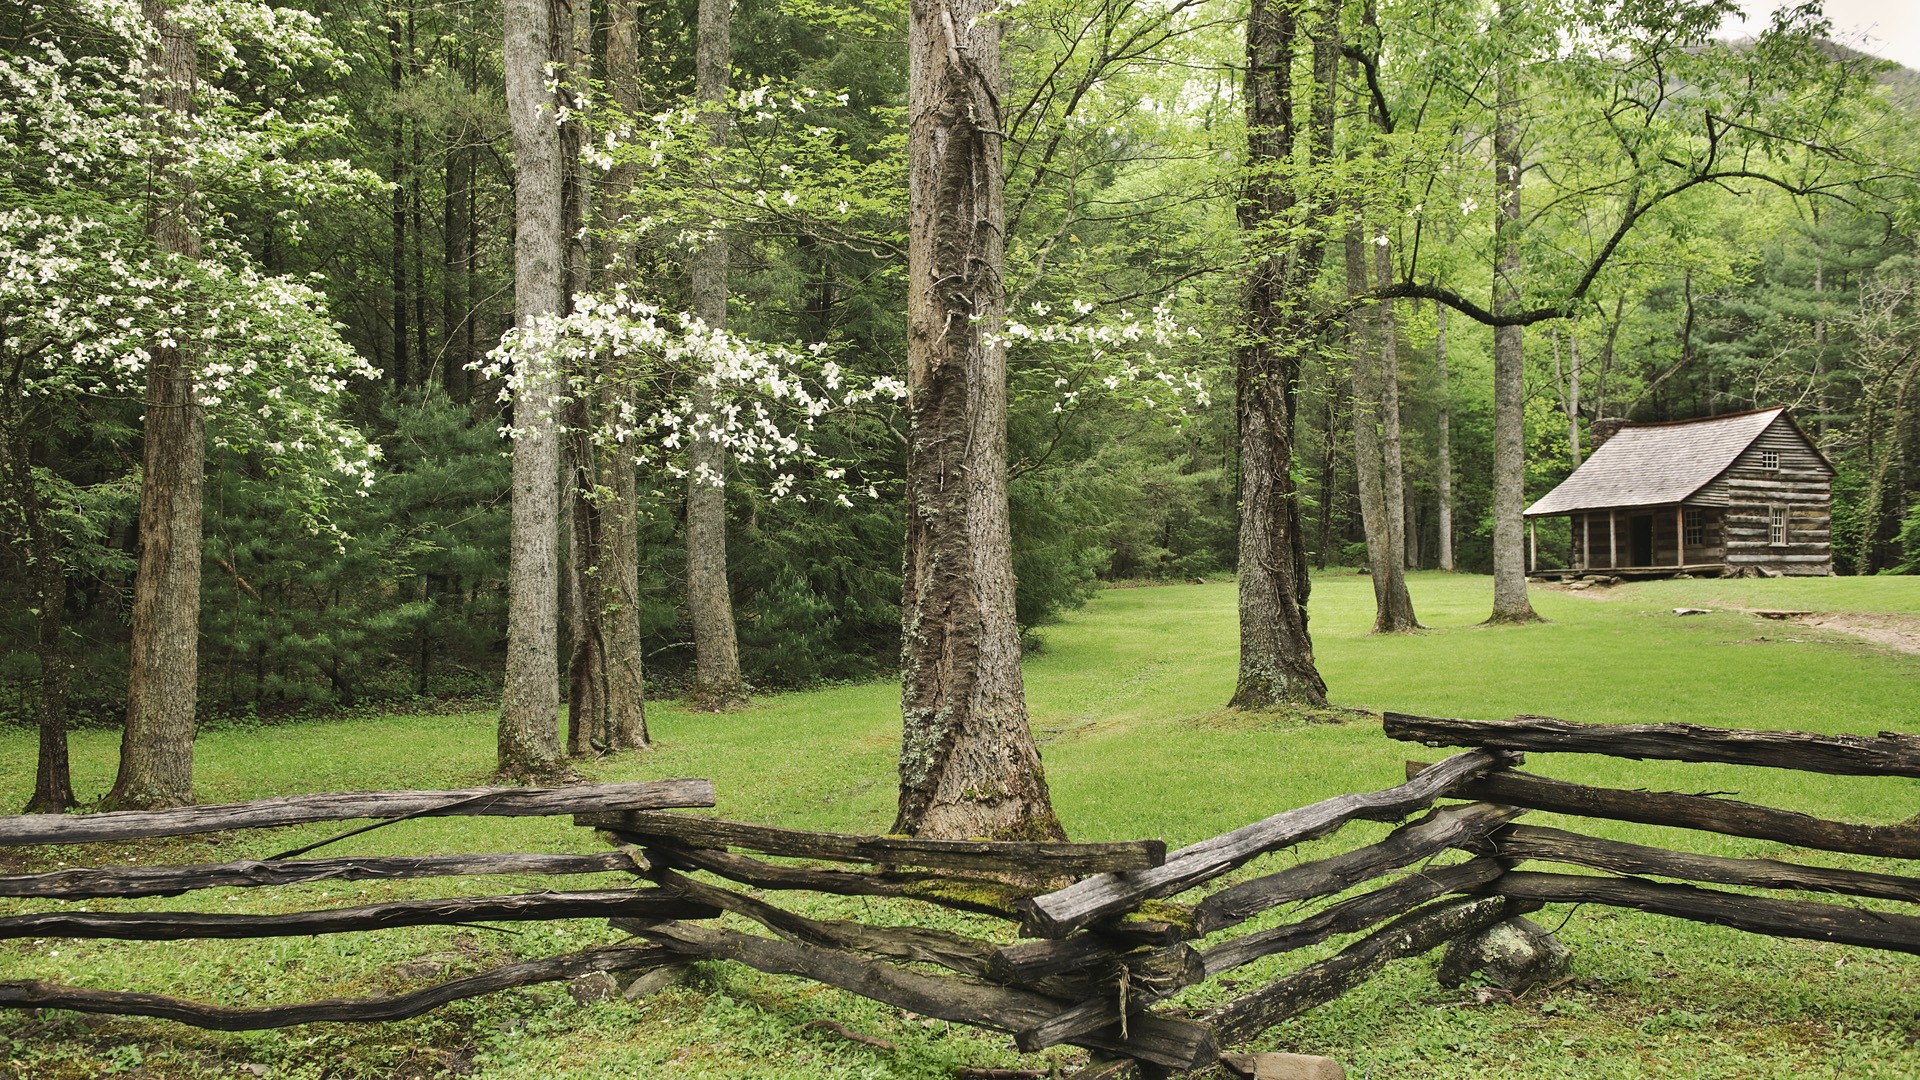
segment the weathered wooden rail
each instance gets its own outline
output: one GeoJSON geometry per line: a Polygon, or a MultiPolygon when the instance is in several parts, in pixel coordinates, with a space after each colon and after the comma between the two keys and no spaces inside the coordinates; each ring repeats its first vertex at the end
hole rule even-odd
{"type": "MultiPolygon", "coordinates": [[[[1508,870],[1490,886],[1501,895],[1537,903],[1596,903],[1631,908],[1758,933],[1920,953],[1920,918],[1899,912],[1702,888],[1702,884],[1833,894],[1871,900],[1920,903],[1920,878],[1763,859],[1733,859],[1631,844],[1554,828],[1509,823],[1468,847],[1513,866],[1537,861],[1604,871],[1608,876],[1508,870]]],[[[1487,722],[1387,714],[1383,726],[1390,737],[1433,745],[1594,754],[1640,759],[1722,763],[1850,776],[1920,777],[1920,735],[1886,732],[1870,737],[1708,728],[1688,724],[1588,725],[1530,716],[1487,722]]],[[[1920,859],[1920,825],[1843,823],[1713,795],[1604,788],[1505,771],[1472,779],[1454,789],[1460,795],[1538,811],[1673,827],[1774,841],[1802,848],[1904,860],[1920,859]]],[[[1422,776],[1428,767],[1409,762],[1409,774],[1422,776]]]]}
{"type": "MultiPolygon", "coordinates": [[[[1709,885],[1833,894],[1877,902],[1920,903],[1920,878],[1895,873],[1691,854],[1515,821],[1530,810],[1675,826],[1894,859],[1920,858],[1920,828],[1838,822],[1718,797],[1591,787],[1517,772],[1521,753],[1579,753],[1804,769],[1838,775],[1920,776],[1920,737],[1888,733],[1870,739],[1661,725],[1581,725],[1534,717],[1481,722],[1387,714],[1390,737],[1468,749],[1431,766],[1410,763],[1404,784],[1293,809],[1172,852],[1159,841],[1045,844],[811,833],[666,811],[713,804],[711,787],[695,780],[534,791],[517,789],[306,796],[171,813],[179,833],[361,816],[391,819],[450,813],[567,813],[617,846],[603,855],[520,854],[263,860],[174,867],[95,867],[0,877],[0,896],[27,898],[155,897],[208,888],[509,873],[632,873],[644,887],[403,901],[267,915],[149,912],[37,912],[0,918],[0,937],[99,937],[161,940],[333,933],[413,925],[603,917],[638,941],[501,967],[397,996],[244,1009],[35,982],[0,983],[0,1005],[159,1016],[223,1030],[403,1018],[471,995],[596,972],[633,971],[696,960],[730,960],[770,973],[803,977],[924,1015],[1004,1032],[1025,1052],[1070,1043],[1094,1052],[1084,1078],[1209,1067],[1225,1049],[1341,994],[1390,964],[1552,903],[1605,903],[1770,934],[1920,953],[1920,916],[1704,887],[1709,885]],[[766,898],[789,892],[869,896],[989,917],[948,920],[970,932],[929,928],[904,908],[884,907],[898,925],[815,918],[766,898]],[[1331,957],[1276,976],[1238,997],[1200,1012],[1172,1004],[1183,989],[1343,935],[1362,935],[1331,957]],[[1327,857],[1219,880],[1260,859],[1334,833],[1357,819],[1399,824],[1381,840],[1327,857]],[[1514,869],[1525,862],[1581,867],[1579,874],[1514,869]]],[[[152,814],[0,820],[0,843],[67,842],[74,837],[169,835],[152,814]]]]}

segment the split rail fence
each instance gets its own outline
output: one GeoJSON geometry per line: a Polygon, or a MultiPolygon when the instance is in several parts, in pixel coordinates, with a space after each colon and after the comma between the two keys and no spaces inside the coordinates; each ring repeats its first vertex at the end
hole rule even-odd
{"type": "Polygon", "coordinates": [[[0,983],[0,1006],[146,1015],[228,1030],[411,1017],[453,1000],[529,983],[719,959],[834,986],[911,1012],[1008,1033],[1024,1052],[1067,1043],[1094,1051],[1083,1078],[1210,1067],[1225,1049],[1344,993],[1385,966],[1554,902],[1611,904],[1765,933],[1920,953],[1920,919],[1908,914],[1702,887],[1721,884],[1920,904],[1920,877],[1670,851],[1515,821],[1530,810],[1688,828],[1897,860],[1920,858],[1920,827],[1842,823],[1717,797],[1601,788],[1519,773],[1523,752],[1563,752],[1768,766],[1842,774],[1920,777],[1920,737],[1889,734],[1868,738],[1662,725],[1582,725],[1536,717],[1480,722],[1388,714],[1390,737],[1469,749],[1431,765],[1410,763],[1404,784],[1293,809],[1169,853],[1159,840],[1090,844],[951,841],[806,832],[665,812],[714,805],[711,785],[697,779],[568,788],[314,795],[160,813],[0,818],[0,845],[148,837],[310,821],[459,814],[569,814],[616,845],[610,853],[299,859],[317,844],[265,860],[202,866],[106,867],[0,877],[0,896],[63,899],[173,895],[195,889],[469,874],[630,872],[648,883],[636,888],[408,901],[272,915],[53,911],[0,918],[0,936],[176,939],[297,935],[476,921],[606,917],[634,941],[509,965],[392,997],[241,1008],[28,981],[0,983]],[[815,918],[762,898],[791,891],[888,898],[991,917],[1002,929],[979,937],[930,927],[815,918]],[[1206,1009],[1169,1007],[1169,997],[1262,959],[1364,931],[1342,950],[1206,1009]],[[1399,824],[1382,841],[1220,884],[1217,880],[1258,859],[1331,834],[1357,819],[1399,824]],[[1270,912],[1339,897],[1311,914],[1239,934],[1228,933],[1270,912]],[[1582,868],[1575,874],[1514,869],[1532,861],[1582,868]]]}

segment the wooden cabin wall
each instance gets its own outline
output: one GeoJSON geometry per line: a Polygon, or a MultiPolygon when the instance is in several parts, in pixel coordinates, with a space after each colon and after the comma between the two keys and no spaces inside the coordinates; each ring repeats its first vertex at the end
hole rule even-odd
{"type": "Polygon", "coordinates": [[[1727,562],[1731,569],[1761,568],[1792,575],[1826,575],[1832,572],[1831,539],[1831,470],[1785,417],[1774,422],[1710,487],[1726,492],[1727,562]],[[1777,506],[1787,514],[1785,544],[1771,543],[1770,513],[1777,506]],[[1769,451],[1779,455],[1777,468],[1763,467],[1763,455],[1769,451]]]}

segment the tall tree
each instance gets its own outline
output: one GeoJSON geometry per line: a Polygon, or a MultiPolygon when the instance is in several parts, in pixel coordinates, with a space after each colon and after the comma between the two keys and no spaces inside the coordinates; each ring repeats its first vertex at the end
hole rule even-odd
{"type": "MultiPolygon", "coordinates": [[[[1525,408],[1523,325],[1502,322],[1494,327],[1493,561],[1494,593],[1491,623],[1521,623],[1538,621],[1527,595],[1523,518],[1525,474],[1525,408]]],[[[1522,182],[1523,156],[1519,126],[1519,76],[1512,59],[1502,59],[1496,73],[1496,101],[1493,134],[1493,166],[1497,221],[1496,264],[1491,312],[1496,319],[1518,312],[1522,304],[1521,280],[1522,182]]],[[[1500,4],[1501,22],[1511,22],[1511,0],[1500,4]]]]}
{"type": "MultiPolygon", "coordinates": [[[[596,429],[602,401],[592,381],[601,360],[598,356],[579,359],[564,411],[564,497],[569,513],[564,588],[569,639],[566,743],[569,756],[583,756],[612,747],[608,718],[608,665],[605,594],[602,573],[606,568],[596,429]]],[[[580,158],[586,131],[583,114],[575,109],[562,121],[562,228],[568,240],[563,295],[571,299],[593,288],[593,189],[580,158]]],[[[561,0],[555,6],[554,44],[558,51],[561,91],[569,100],[585,100],[591,92],[592,28],[585,0],[561,0]]]]}
{"type": "Polygon", "coordinates": [[[1435,476],[1438,506],[1438,565],[1441,570],[1451,572],[1455,569],[1453,538],[1454,499],[1452,477],[1451,393],[1449,381],[1446,325],[1448,309],[1444,303],[1435,301],[1435,377],[1438,388],[1438,404],[1435,476]]]}
{"type": "Polygon", "coordinates": [[[40,669],[34,704],[38,743],[34,790],[24,813],[61,813],[75,805],[68,751],[68,720],[71,667],[64,614],[68,590],[60,550],[31,459],[33,437],[25,421],[27,396],[15,376],[0,399],[0,468],[4,474],[5,522],[0,531],[10,542],[15,566],[25,568],[35,632],[34,653],[40,669]]]}
{"type": "MultiPolygon", "coordinates": [[[[555,414],[559,374],[539,350],[526,350],[517,371],[513,421],[512,522],[509,548],[508,649],[498,739],[498,771],[510,777],[535,777],[554,771],[560,764],[558,663],[560,443],[555,414]]],[[[553,5],[560,0],[506,0],[503,65],[514,149],[515,189],[515,299],[517,327],[525,333],[537,320],[561,314],[564,302],[563,159],[549,69],[554,56],[553,5]]]]}
{"type": "MultiPolygon", "coordinates": [[[[639,609],[638,504],[635,463],[629,449],[617,444],[603,449],[599,457],[599,484],[607,494],[601,516],[599,580],[604,623],[606,728],[613,750],[648,746],[639,609]]],[[[609,0],[605,68],[608,91],[620,123],[630,123],[639,115],[638,6],[636,0],[609,0]]],[[[604,272],[609,288],[628,281],[633,273],[632,244],[620,241],[616,232],[608,238],[604,272]]],[[[617,409],[633,395],[616,356],[606,355],[600,381],[604,407],[617,409]]],[[[630,160],[620,160],[609,170],[604,188],[605,203],[611,207],[622,207],[635,182],[636,167],[630,160]]]]}
{"type": "MultiPolygon", "coordinates": [[[[204,418],[194,387],[195,356],[187,334],[154,342],[145,398],[143,469],[139,509],[138,562],[134,585],[127,713],[118,772],[105,804],[114,809],[156,809],[193,803],[192,757],[197,690],[204,445],[204,418]]],[[[143,0],[142,13],[155,35],[147,56],[146,100],[159,127],[154,158],[147,163],[151,179],[146,226],[147,239],[169,273],[185,277],[201,253],[191,168],[180,158],[193,124],[197,37],[165,0],[143,0]]]]}
{"type": "MultiPolygon", "coordinates": [[[[1326,212],[1305,206],[1282,174],[1295,152],[1292,70],[1299,18],[1289,0],[1253,0],[1246,30],[1247,178],[1240,202],[1239,222],[1255,248],[1268,252],[1254,263],[1242,295],[1241,338],[1236,350],[1236,406],[1240,446],[1241,488],[1238,561],[1240,649],[1238,680],[1230,707],[1257,708],[1283,704],[1324,706],[1327,692],[1315,665],[1307,624],[1308,570],[1303,525],[1292,474],[1297,386],[1308,341],[1307,291],[1319,267],[1322,238],[1275,240],[1299,216],[1326,212]]],[[[1331,156],[1334,82],[1340,50],[1337,0],[1323,0],[1313,39],[1314,90],[1310,158],[1324,161],[1331,156]]]]}
{"type": "Polygon", "coordinates": [[[1567,363],[1562,363],[1559,331],[1553,331],[1550,337],[1557,393],[1560,399],[1561,411],[1566,423],[1570,464],[1577,466],[1581,463],[1581,444],[1579,422],[1581,411],[1581,364],[1578,332],[1579,320],[1576,314],[1567,320],[1567,363]]]}
{"type": "MultiPolygon", "coordinates": [[[[727,454],[719,437],[696,433],[691,446],[686,515],[688,609],[694,635],[695,677],[689,700],[700,708],[723,709],[743,701],[744,693],[728,575],[725,498],[722,486],[727,454]]],[[[710,128],[710,144],[717,158],[724,155],[729,136],[727,101],[729,80],[731,0],[699,0],[696,60],[697,92],[710,128]]],[[[713,329],[724,329],[727,323],[729,252],[727,230],[717,223],[691,257],[691,288],[694,313],[713,329]]],[[[716,407],[711,386],[697,379],[694,388],[695,413],[709,413],[716,407]]]]}
{"type": "Polygon", "coordinates": [[[991,0],[911,0],[909,7],[909,186],[907,531],[902,608],[903,730],[897,832],[936,837],[1062,838],[1025,707],[1015,606],[1007,481],[1007,371],[1004,339],[1002,105],[1001,21],[991,0]]]}
{"type": "MultiPolygon", "coordinates": [[[[1376,601],[1376,616],[1372,630],[1377,633],[1408,632],[1419,628],[1404,574],[1404,479],[1401,465],[1397,359],[1397,329],[1389,300],[1369,309],[1357,306],[1349,313],[1347,333],[1353,373],[1353,417],[1356,471],[1371,580],[1376,601]]],[[[1391,280],[1391,261],[1385,245],[1366,239],[1356,223],[1348,229],[1345,243],[1347,284],[1351,296],[1364,296],[1369,290],[1367,247],[1378,250],[1376,272],[1382,280],[1391,280]]]]}

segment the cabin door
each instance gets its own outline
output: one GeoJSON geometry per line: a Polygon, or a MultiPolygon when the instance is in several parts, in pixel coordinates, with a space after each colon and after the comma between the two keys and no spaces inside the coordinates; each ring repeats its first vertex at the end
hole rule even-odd
{"type": "Polygon", "coordinates": [[[1654,519],[1649,515],[1632,517],[1629,521],[1630,547],[1630,566],[1647,567],[1654,565],[1654,519]]]}

